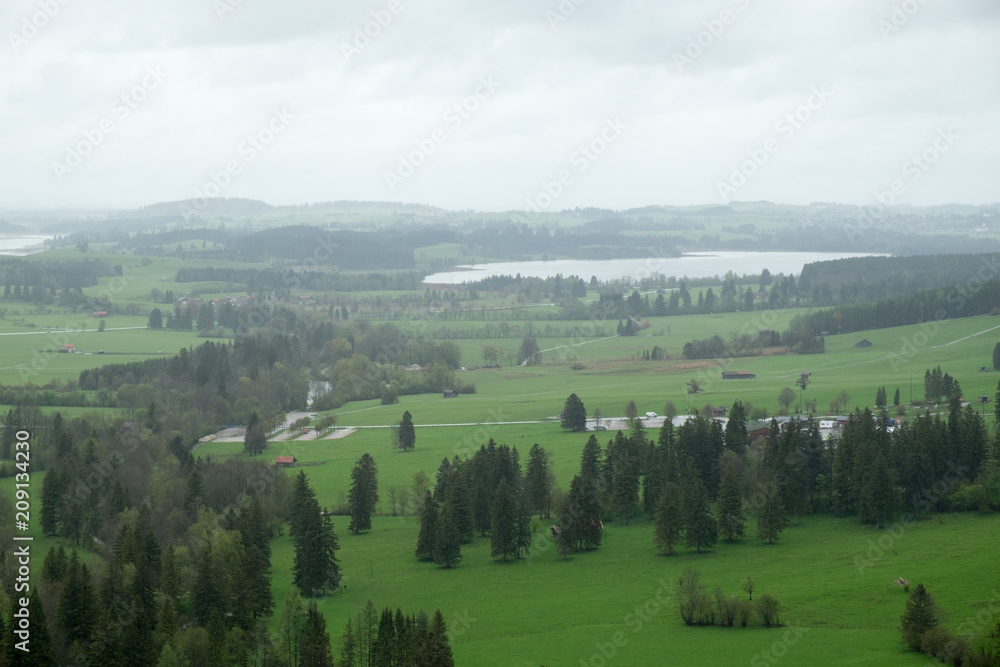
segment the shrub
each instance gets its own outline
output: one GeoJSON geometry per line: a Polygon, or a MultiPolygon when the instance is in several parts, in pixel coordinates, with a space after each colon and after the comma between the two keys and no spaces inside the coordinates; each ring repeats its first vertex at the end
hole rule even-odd
{"type": "Polygon", "coordinates": [[[780,603],[774,597],[769,594],[763,594],[756,602],[756,609],[757,613],[765,627],[774,627],[780,625],[780,613],[782,609],[780,603]]]}
{"type": "Polygon", "coordinates": [[[945,628],[941,627],[935,627],[924,632],[920,639],[920,652],[936,657],[942,657],[942,653],[950,643],[954,642],[955,638],[953,634],[945,628]]]}

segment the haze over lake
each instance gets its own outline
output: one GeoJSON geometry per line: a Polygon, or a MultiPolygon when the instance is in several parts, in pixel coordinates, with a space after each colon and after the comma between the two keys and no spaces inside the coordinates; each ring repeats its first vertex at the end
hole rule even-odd
{"type": "Polygon", "coordinates": [[[765,267],[773,274],[800,274],[805,264],[845,258],[869,256],[874,253],[709,251],[688,254],[678,257],[599,260],[566,260],[503,262],[458,267],[454,270],[432,274],[423,281],[427,284],[459,284],[498,275],[516,275],[545,278],[561,274],[565,276],[576,275],[588,281],[593,275],[602,281],[626,277],[635,281],[657,273],[669,276],[696,278],[718,275],[722,276],[731,271],[738,275],[761,273],[765,267]]]}

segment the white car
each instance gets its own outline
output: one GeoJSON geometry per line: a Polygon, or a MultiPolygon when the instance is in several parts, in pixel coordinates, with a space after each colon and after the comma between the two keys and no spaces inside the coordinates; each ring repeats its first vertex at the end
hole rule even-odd
{"type": "Polygon", "coordinates": [[[657,417],[657,413],[653,412],[647,412],[645,416],[648,418],[655,418],[657,417]]]}
{"type": "Polygon", "coordinates": [[[311,418],[315,418],[317,417],[317,413],[310,413],[309,416],[311,418]]]}

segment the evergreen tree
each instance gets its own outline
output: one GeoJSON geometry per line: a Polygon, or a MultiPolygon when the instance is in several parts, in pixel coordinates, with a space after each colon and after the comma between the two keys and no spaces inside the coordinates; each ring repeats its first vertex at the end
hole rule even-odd
{"type": "Polygon", "coordinates": [[[197,517],[200,508],[203,502],[204,492],[202,478],[199,470],[195,469],[188,476],[186,483],[186,489],[183,501],[183,509],[193,518],[197,517]]]}
{"type": "MultiPolygon", "coordinates": [[[[442,512],[451,515],[455,523],[456,528],[463,543],[470,542],[474,534],[474,529],[471,510],[471,497],[464,468],[453,464],[448,476],[449,480],[446,489],[442,512]]],[[[441,523],[439,517],[439,528],[441,523]]]]}
{"type": "Polygon", "coordinates": [[[64,587],[59,599],[57,618],[69,642],[78,641],[82,643],[90,639],[97,617],[97,600],[90,573],[86,565],[79,562],[75,549],[70,556],[64,587]]]}
{"type": "Polygon", "coordinates": [[[898,385],[897,387],[894,394],[893,402],[893,406],[895,407],[900,405],[900,391],[898,385]]]}
{"type": "Polygon", "coordinates": [[[517,555],[518,551],[517,537],[519,512],[517,507],[518,501],[513,491],[505,479],[501,478],[493,503],[493,508],[490,535],[491,539],[491,557],[500,557],[504,562],[517,555]]]}
{"type": "Polygon", "coordinates": [[[876,530],[891,521],[894,514],[896,503],[896,495],[893,477],[885,457],[882,452],[878,452],[870,471],[866,477],[863,491],[859,500],[859,518],[866,522],[874,522],[876,530]]]}
{"type": "Polygon", "coordinates": [[[223,608],[222,593],[219,588],[220,577],[209,546],[204,546],[201,551],[196,568],[196,580],[192,592],[192,610],[196,620],[201,627],[208,627],[209,623],[224,612],[223,608]]]}
{"type": "Polygon", "coordinates": [[[911,649],[919,651],[923,635],[929,630],[939,626],[943,619],[943,615],[934,598],[926,589],[923,583],[916,585],[907,600],[904,614],[901,617],[901,625],[900,630],[904,640],[911,649]]]}
{"type": "Polygon", "coordinates": [[[402,418],[398,425],[397,436],[398,447],[405,452],[414,447],[416,438],[414,425],[410,411],[404,411],[402,418]]]}
{"type": "Polygon", "coordinates": [[[148,320],[147,327],[151,329],[163,329],[163,320],[162,313],[159,308],[154,308],[150,313],[148,320]]]}
{"type": "Polygon", "coordinates": [[[264,426],[258,416],[256,411],[251,413],[246,431],[244,442],[244,451],[252,455],[257,455],[263,452],[267,444],[264,426]]]}
{"type": "Polygon", "coordinates": [[[394,617],[390,608],[387,607],[383,609],[380,618],[377,633],[373,647],[373,657],[372,664],[376,667],[392,667],[395,644],[397,640],[394,617]]]}
{"type": "Polygon", "coordinates": [[[639,493],[640,462],[638,448],[634,439],[630,437],[622,437],[620,443],[616,437],[615,447],[607,462],[610,466],[612,474],[611,489],[611,504],[616,515],[628,526],[628,519],[638,511],[639,493]]]}
{"type": "Polygon", "coordinates": [[[299,663],[307,615],[298,589],[293,587],[282,603],[282,612],[278,622],[277,634],[278,640],[278,652],[284,664],[295,665],[299,663]]]}
{"type": "MultiPolygon", "coordinates": [[[[259,496],[252,495],[241,509],[235,525],[241,536],[243,545],[243,551],[241,596],[246,606],[244,617],[252,622],[270,617],[274,606],[271,590],[271,551],[270,544],[271,532],[267,523],[259,496]]],[[[164,593],[168,589],[164,585],[164,593]]]]}
{"type": "Polygon", "coordinates": [[[710,549],[715,546],[718,538],[718,524],[709,507],[707,493],[701,480],[693,476],[688,480],[684,507],[685,513],[684,532],[686,545],[695,548],[697,552],[710,549]]]}
{"type": "Polygon", "coordinates": [[[562,428],[571,430],[573,432],[581,432],[587,430],[586,421],[587,415],[585,407],[582,401],[575,393],[571,393],[566,399],[561,416],[561,424],[562,428]]]}
{"type": "Polygon", "coordinates": [[[341,637],[340,658],[340,667],[359,667],[357,639],[353,631],[351,618],[346,625],[344,633],[341,637]]]}
{"type": "Polygon", "coordinates": [[[1000,370],[1000,342],[995,344],[993,351],[993,370],[1000,370]]]}
{"type": "Polygon", "coordinates": [[[53,536],[58,533],[59,515],[59,509],[62,504],[61,471],[58,467],[44,476],[42,483],[40,523],[44,535],[53,536]]]}
{"type": "Polygon", "coordinates": [[[761,540],[767,540],[769,544],[774,542],[787,523],[784,504],[772,476],[763,486],[764,490],[763,499],[756,508],[757,530],[757,537],[761,540]]]}
{"type": "Polygon", "coordinates": [[[673,482],[666,482],[657,508],[655,520],[655,542],[657,549],[669,555],[673,555],[675,546],[680,544],[683,527],[683,509],[678,485],[673,482]]]}
{"type": "Polygon", "coordinates": [[[461,552],[462,536],[456,516],[456,512],[452,502],[446,502],[438,520],[437,533],[433,552],[434,562],[447,568],[457,565],[461,562],[462,556],[461,552]]]}
{"type": "Polygon", "coordinates": [[[421,519],[416,551],[416,557],[421,560],[433,560],[435,545],[437,537],[438,510],[438,503],[433,498],[429,490],[427,490],[421,514],[421,519]]]}
{"type": "Polygon", "coordinates": [[[302,667],[333,667],[334,663],[325,619],[319,611],[315,602],[310,602],[308,607],[301,651],[302,667]]]}
{"type": "Polygon", "coordinates": [[[537,443],[530,449],[525,478],[525,498],[528,509],[533,512],[538,512],[540,518],[546,518],[550,516],[553,476],[548,463],[548,452],[537,443]]]}
{"type": "Polygon", "coordinates": [[[335,555],[339,547],[338,539],[330,516],[321,510],[315,498],[310,498],[303,510],[302,522],[294,539],[293,583],[308,596],[320,595],[331,589],[335,590],[340,586],[341,575],[338,560],[335,555]]]}
{"type": "Polygon", "coordinates": [[[348,503],[351,517],[348,529],[356,535],[362,530],[371,530],[371,518],[376,509],[379,498],[377,480],[377,467],[371,455],[365,452],[355,465],[351,473],[351,486],[348,497],[348,503]]]}
{"type": "Polygon", "coordinates": [[[58,547],[50,547],[43,562],[42,579],[48,583],[63,582],[65,576],[68,568],[68,561],[64,549],[61,545],[58,547]]]}
{"type": "MultiPolygon", "coordinates": [[[[595,435],[591,434],[584,446],[581,456],[581,460],[580,477],[583,483],[594,488],[599,484],[602,452],[601,447],[595,435]]],[[[1000,395],[1000,387],[998,387],[998,395],[1000,395]]]]}
{"type": "Polygon", "coordinates": [[[742,484],[736,462],[731,458],[724,464],[717,505],[719,517],[719,532],[726,540],[732,542],[735,537],[744,537],[746,520],[743,510],[743,502],[741,488],[742,484]]]}
{"type": "Polygon", "coordinates": [[[440,610],[436,610],[429,627],[425,632],[420,633],[416,640],[412,657],[412,663],[420,665],[433,665],[437,667],[454,667],[454,661],[448,641],[446,624],[440,610]]]}
{"type": "Polygon", "coordinates": [[[747,425],[747,417],[745,408],[741,401],[735,401],[729,411],[728,419],[724,431],[724,441],[726,449],[735,453],[741,456],[746,450],[749,439],[747,425]]]}
{"type": "Polygon", "coordinates": [[[885,408],[887,404],[887,399],[886,392],[884,387],[879,387],[876,392],[875,405],[878,408],[885,408]]]}

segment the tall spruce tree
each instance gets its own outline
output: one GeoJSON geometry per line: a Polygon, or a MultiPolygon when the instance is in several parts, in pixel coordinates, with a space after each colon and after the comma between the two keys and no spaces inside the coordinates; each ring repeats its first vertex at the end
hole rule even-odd
{"type": "Polygon", "coordinates": [[[312,601],[308,605],[305,627],[303,635],[301,653],[303,667],[333,667],[334,663],[325,619],[319,611],[316,603],[312,601]]]}
{"type": "Polygon", "coordinates": [[[757,536],[759,540],[767,540],[769,544],[774,542],[787,523],[784,504],[773,476],[766,480],[763,486],[764,490],[762,501],[756,506],[757,536]]]}
{"type": "Polygon", "coordinates": [[[685,495],[685,518],[684,529],[685,543],[690,547],[694,547],[699,552],[713,548],[718,541],[718,524],[709,507],[708,496],[705,487],[700,478],[692,475],[691,479],[687,483],[687,487],[685,495]]]}
{"type": "Polygon", "coordinates": [[[904,614],[901,617],[901,625],[900,630],[904,640],[911,649],[920,650],[922,638],[927,631],[940,625],[943,619],[943,615],[934,598],[926,589],[923,583],[918,583],[910,594],[907,600],[904,614]]]}
{"type": "Polygon", "coordinates": [[[379,498],[377,476],[377,467],[370,454],[364,453],[355,465],[351,473],[351,486],[348,497],[348,503],[351,518],[348,529],[356,535],[362,530],[370,530],[372,525],[371,518],[377,506],[379,498]]]}
{"type": "Polygon", "coordinates": [[[531,447],[525,476],[524,489],[526,502],[530,511],[539,513],[539,518],[549,518],[551,509],[551,493],[553,481],[553,476],[548,463],[548,452],[537,443],[531,447]]]}
{"type": "Polygon", "coordinates": [[[724,464],[717,505],[719,528],[720,535],[727,541],[731,542],[738,537],[743,537],[745,533],[746,518],[743,510],[742,483],[737,466],[737,461],[730,457],[724,464]]]}
{"type": "Polygon", "coordinates": [[[330,516],[322,511],[307,483],[302,496],[301,506],[297,510],[299,515],[293,537],[295,552],[293,566],[293,579],[295,586],[307,596],[323,594],[330,589],[336,590],[340,584],[341,575],[336,552],[339,548],[337,536],[330,516]]]}
{"type": "Polygon", "coordinates": [[[561,417],[561,427],[576,432],[586,431],[586,410],[582,400],[578,397],[576,393],[571,393],[565,401],[561,417]]]}
{"type": "Polygon", "coordinates": [[[88,642],[95,626],[98,611],[96,594],[87,565],[79,562],[76,550],[73,550],[70,557],[63,589],[59,599],[57,618],[69,642],[88,642]]]}
{"type": "Polygon", "coordinates": [[[415,447],[416,436],[415,429],[411,413],[405,410],[397,428],[397,446],[405,452],[415,447]]]}
{"type": "Polygon", "coordinates": [[[655,542],[657,549],[668,555],[672,555],[676,546],[680,544],[684,524],[683,511],[683,505],[678,485],[674,482],[667,482],[664,487],[657,508],[655,519],[655,542]]]}
{"type": "Polygon", "coordinates": [[[433,553],[434,562],[446,568],[450,568],[459,564],[462,558],[461,549],[462,537],[453,503],[446,501],[438,521],[436,538],[433,553]]]}
{"type": "Polygon", "coordinates": [[[434,560],[434,550],[437,537],[437,527],[439,511],[438,505],[428,489],[421,512],[420,526],[415,554],[419,560],[434,560]]]}
{"type": "Polygon", "coordinates": [[[498,557],[505,562],[518,554],[518,525],[519,515],[517,498],[505,479],[501,478],[493,502],[492,517],[490,534],[491,542],[491,557],[498,557]]]}

